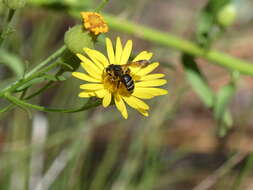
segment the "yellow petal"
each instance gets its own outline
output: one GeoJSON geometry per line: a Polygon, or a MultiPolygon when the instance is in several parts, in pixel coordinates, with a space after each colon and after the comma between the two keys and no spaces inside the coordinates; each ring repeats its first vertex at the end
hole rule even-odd
{"type": "Polygon", "coordinates": [[[111,40],[108,38],[106,38],[106,44],[107,52],[110,64],[114,64],[115,62],[115,57],[113,48],[111,40]]]}
{"type": "Polygon", "coordinates": [[[153,63],[144,68],[143,68],[139,70],[134,74],[138,75],[143,76],[151,72],[160,65],[158,64],[160,63],[156,62],[154,63],[153,63]]]}
{"type": "Polygon", "coordinates": [[[132,40],[128,40],[123,50],[120,62],[119,64],[121,65],[126,64],[128,60],[132,50],[132,40]]]}
{"type": "Polygon", "coordinates": [[[137,109],[140,113],[146,117],[150,116],[149,115],[149,113],[145,110],[141,109],[137,109]]]}
{"type": "Polygon", "coordinates": [[[140,80],[152,80],[161,78],[165,76],[164,74],[159,73],[157,74],[151,74],[142,76],[140,80]]]}
{"type": "Polygon", "coordinates": [[[121,113],[124,118],[127,119],[128,115],[126,107],[124,102],[121,97],[122,96],[120,96],[117,94],[115,94],[114,97],[115,104],[117,108],[121,113]]]}
{"type": "Polygon", "coordinates": [[[157,96],[164,95],[168,94],[168,91],[164,89],[158,88],[147,88],[137,87],[139,88],[135,88],[135,92],[136,90],[138,91],[142,91],[144,93],[148,93],[154,96],[157,96]]]}
{"type": "Polygon", "coordinates": [[[115,57],[116,61],[115,64],[120,64],[120,62],[122,54],[122,46],[121,41],[119,37],[117,37],[116,44],[116,51],[115,55],[116,53],[115,57]]]}
{"type": "Polygon", "coordinates": [[[141,60],[150,60],[151,59],[153,54],[149,52],[145,51],[143,51],[137,55],[133,60],[133,62],[141,60]]]}
{"type": "Polygon", "coordinates": [[[79,79],[90,82],[100,82],[100,80],[94,78],[86,74],[79,72],[73,72],[72,75],[73,76],[79,79]]]}
{"type": "Polygon", "coordinates": [[[81,54],[76,54],[81,61],[88,64],[94,66],[92,67],[96,67],[97,70],[100,68],[89,59],[81,54]]]}
{"type": "Polygon", "coordinates": [[[163,79],[157,79],[153,80],[145,81],[137,82],[135,83],[135,87],[147,87],[152,86],[150,87],[155,86],[159,86],[163,85],[167,83],[167,81],[163,79]]]}
{"type": "Polygon", "coordinates": [[[126,102],[126,103],[135,109],[139,109],[148,110],[149,108],[149,107],[146,103],[139,99],[133,96],[128,96],[130,97],[122,97],[126,102]]]}
{"type": "Polygon", "coordinates": [[[110,105],[111,101],[111,97],[112,97],[110,92],[106,90],[105,96],[104,96],[102,104],[103,104],[103,107],[108,107],[110,105]]]}
{"type": "Polygon", "coordinates": [[[92,63],[93,64],[91,64],[87,62],[81,62],[81,65],[86,72],[94,78],[100,80],[101,80],[102,75],[102,71],[99,69],[97,69],[99,68],[92,63]]]}
{"type": "Polygon", "coordinates": [[[97,58],[97,54],[96,50],[93,50],[88,48],[84,48],[85,53],[86,53],[89,57],[96,65],[99,69],[103,71],[104,69],[104,64],[100,62],[97,58]]]}
{"type": "Polygon", "coordinates": [[[104,88],[104,85],[102,84],[84,84],[79,86],[81,87],[79,88],[92,91],[98,90],[104,88]]]}
{"type": "MultiPolygon", "coordinates": [[[[96,58],[100,63],[104,65],[104,67],[107,67],[109,65],[109,61],[108,60],[103,54],[96,50],[93,50],[93,48],[92,51],[93,53],[96,58]]],[[[91,49],[87,48],[84,48],[85,53],[87,50],[88,49],[88,51],[91,50],[91,49]]]]}
{"type": "Polygon", "coordinates": [[[133,93],[131,94],[134,96],[138,98],[145,99],[150,99],[154,97],[153,95],[145,91],[140,90],[139,88],[135,88],[133,93]]]}
{"type": "Polygon", "coordinates": [[[101,89],[94,92],[95,93],[97,97],[102,98],[105,96],[107,90],[103,89],[101,89]]]}
{"type": "MultiPolygon", "coordinates": [[[[77,53],[76,55],[82,62],[86,62],[87,60],[87,58],[81,54],[77,53]]],[[[89,60],[88,59],[88,61],[89,61],[89,60]]]]}
{"type": "Polygon", "coordinates": [[[94,96],[96,95],[92,92],[88,92],[84,91],[84,92],[79,93],[79,97],[83,98],[87,98],[93,96],[94,96]]]}

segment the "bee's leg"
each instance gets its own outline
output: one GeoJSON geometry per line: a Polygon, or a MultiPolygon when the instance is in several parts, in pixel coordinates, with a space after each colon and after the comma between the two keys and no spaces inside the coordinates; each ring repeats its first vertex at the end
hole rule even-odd
{"type": "Polygon", "coordinates": [[[117,88],[119,88],[120,81],[118,81],[117,84],[117,88]]]}

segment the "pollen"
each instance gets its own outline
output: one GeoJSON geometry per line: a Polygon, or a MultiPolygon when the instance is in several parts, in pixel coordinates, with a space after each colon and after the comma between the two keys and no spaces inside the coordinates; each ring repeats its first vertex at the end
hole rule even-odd
{"type": "Polygon", "coordinates": [[[99,14],[95,12],[82,12],[80,13],[83,20],[83,25],[85,29],[89,31],[95,35],[99,35],[100,33],[104,33],[108,32],[109,29],[108,26],[104,20],[104,18],[99,14]]]}

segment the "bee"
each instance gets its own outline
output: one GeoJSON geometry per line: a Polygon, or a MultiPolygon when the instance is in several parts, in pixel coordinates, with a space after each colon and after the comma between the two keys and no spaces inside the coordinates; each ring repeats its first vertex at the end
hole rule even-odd
{"type": "Polygon", "coordinates": [[[149,63],[149,61],[147,60],[138,60],[140,61],[130,62],[128,63],[123,65],[119,65],[111,64],[105,69],[106,73],[110,76],[113,81],[117,82],[117,89],[121,83],[124,85],[129,93],[133,93],[134,87],[134,82],[130,74],[131,71],[129,67],[136,67],[141,68],[146,67],[149,63]]]}

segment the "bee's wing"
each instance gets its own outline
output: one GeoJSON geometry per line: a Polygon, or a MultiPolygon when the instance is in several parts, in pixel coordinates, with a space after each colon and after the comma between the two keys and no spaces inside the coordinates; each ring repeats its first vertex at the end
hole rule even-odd
{"type": "Polygon", "coordinates": [[[130,62],[122,66],[125,67],[131,67],[131,69],[132,73],[136,73],[141,69],[145,67],[151,63],[147,60],[138,60],[140,61],[130,62]]]}
{"type": "Polygon", "coordinates": [[[138,67],[142,68],[145,67],[151,63],[147,60],[140,60],[138,61],[130,62],[126,64],[125,65],[125,66],[130,67],[138,67]]]}

